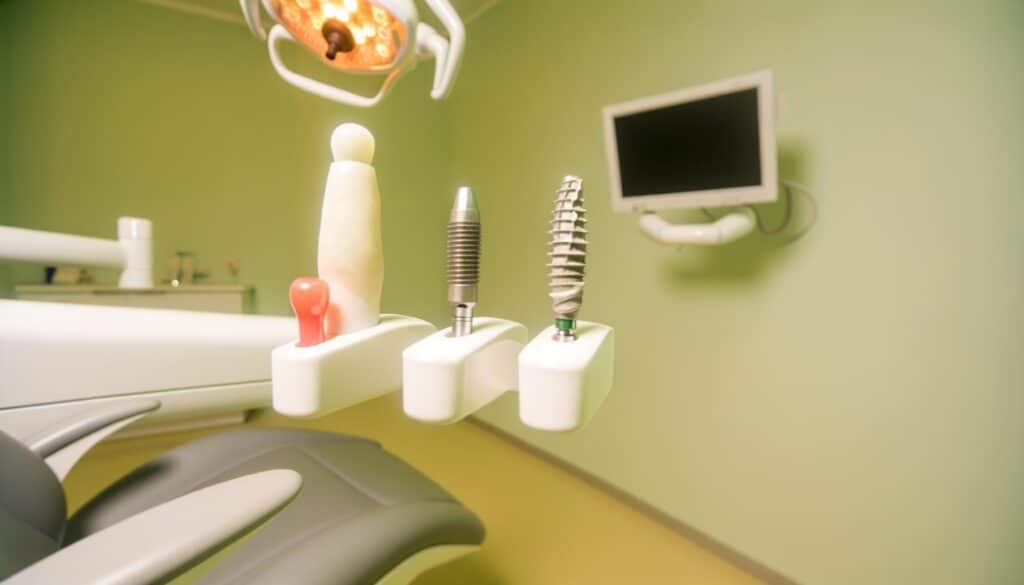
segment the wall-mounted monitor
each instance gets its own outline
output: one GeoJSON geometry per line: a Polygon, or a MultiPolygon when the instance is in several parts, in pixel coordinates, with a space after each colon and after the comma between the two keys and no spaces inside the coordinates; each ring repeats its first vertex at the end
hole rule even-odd
{"type": "Polygon", "coordinates": [[[777,160],[774,126],[773,80],[771,71],[765,71],[605,107],[604,112],[605,137],[613,208],[617,211],[640,211],[675,208],[716,207],[775,201],[777,197],[777,160]]]}

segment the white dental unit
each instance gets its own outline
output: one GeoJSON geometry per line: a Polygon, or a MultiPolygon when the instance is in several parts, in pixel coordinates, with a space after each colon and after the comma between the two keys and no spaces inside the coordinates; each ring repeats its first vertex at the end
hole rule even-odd
{"type": "MultiPolygon", "coordinates": [[[[453,303],[453,327],[440,330],[418,318],[379,313],[383,258],[380,252],[379,195],[373,164],[373,137],[365,128],[345,123],[332,134],[333,156],[324,196],[317,278],[301,278],[292,285],[291,298],[297,319],[175,311],[0,300],[0,385],[0,456],[25,460],[37,456],[61,480],[90,447],[112,433],[141,419],[167,420],[242,408],[272,408],[289,416],[314,417],[401,389],[406,415],[427,422],[451,424],[510,391],[519,390],[522,422],[538,429],[566,432],[581,427],[596,411],[612,386],[613,331],[607,326],[575,320],[581,305],[586,238],[581,179],[568,176],[558,190],[551,230],[550,286],[556,323],[529,342],[525,326],[509,320],[472,316],[479,258],[479,211],[471,191],[460,190],[449,226],[449,296],[453,303]]],[[[198,541],[155,557],[112,556],[80,574],[97,576],[95,582],[148,583],[161,580],[168,566],[194,566],[205,552],[259,528],[268,517],[281,513],[282,519],[249,539],[245,555],[216,564],[208,574],[218,576],[253,555],[263,556],[294,528],[282,518],[306,515],[303,508],[320,505],[314,496],[293,500],[304,481],[329,481],[318,468],[304,472],[294,449],[320,449],[330,440],[334,451],[371,450],[365,455],[343,455],[345,461],[365,461],[344,473],[371,472],[363,481],[309,489],[332,493],[397,475],[393,488],[404,493],[425,480],[403,465],[399,473],[378,445],[352,444],[352,438],[326,438],[314,431],[255,429],[225,433],[181,447],[151,464],[179,486],[176,476],[212,467],[223,482],[167,500],[131,473],[111,488],[113,495],[139,492],[135,497],[99,497],[70,519],[69,533],[79,539],[61,549],[59,537],[26,569],[13,575],[12,583],[61,582],[98,548],[138,542],[138,531],[157,531],[168,518],[205,518],[210,528],[188,533],[198,541]],[[213,513],[233,497],[243,503],[241,513],[213,513]],[[117,581],[106,578],[125,564],[138,570],[117,581]],[[260,468],[244,466],[250,455],[268,459],[260,468]]],[[[374,524],[350,529],[345,516],[337,519],[342,541],[383,539],[396,523],[412,523],[399,534],[422,535],[417,553],[394,565],[387,540],[351,561],[371,563],[345,583],[407,583],[423,571],[478,549],[484,531],[474,516],[452,500],[434,520],[394,515],[389,506],[373,511],[374,524]]],[[[436,499],[451,497],[425,484],[408,506],[435,506],[436,499]]],[[[287,567],[291,556],[305,554],[298,545],[273,567],[287,567]]],[[[307,571],[327,571],[319,561],[307,571]]]]}
{"type": "MultiPolygon", "coordinates": [[[[530,340],[525,327],[515,321],[475,315],[482,217],[471,189],[459,190],[448,226],[448,276],[453,325],[442,329],[415,317],[379,313],[384,267],[373,135],[360,125],[341,124],[329,138],[333,160],[327,173],[320,226],[316,277],[298,278],[289,294],[298,319],[0,300],[0,450],[6,491],[0,497],[0,529],[4,538],[36,539],[28,546],[0,553],[0,578],[12,583],[69,582],[154,583],[202,570],[201,583],[269,583],[312,581],[371,585],[408,583],[423,571],[478,549],[485,533],[478,519],[438,486],[369,440],[302,429],[240,429],[188,443],[131,473],[66,520],[60,481],[92,445],[135,421],[164,422],[270,407],[290,417],[315,417],[399,390],[406,416],[430,423],[454,423],[510,391],[519,391],[521,421],[543,431],[573,431],[591,419],[612,386],[615,335],[609,326],[576,320],[582,305],[587,236],[582,179],[568,175],[557,189],[550,233],[549,285],[555,324],[530,340]],[[239,549],[211,566],[203,560],[229,544],[239,549]],[[27,507],[33,514],[13,519],[7,511],[27,507]]],[[[264,0],[265,8],[277,22],[267,39],[274,67],[288,83],[335,101],[362,107],[377,104],[398,77],[425,55],[437,59],[433,98],[447,95],[459,65],[463,26],[446,0],[428,1],[451,36],[446,40],[418,19],[410,0],[315,1],[264,0]],[[386,75],[379,93],[368,99],[297,75],[280,63],[278,43],[298,39],[338,67],[386,75]]],[[[118,242],[0,227],[0,260],[93,264],[123,268],[122,288],[152,286],[151,224],[143,219],[121,218],[118,242]]],[[[247,21],[258,36],[263,34],[256,0],[242,0],[247,21]]]]}

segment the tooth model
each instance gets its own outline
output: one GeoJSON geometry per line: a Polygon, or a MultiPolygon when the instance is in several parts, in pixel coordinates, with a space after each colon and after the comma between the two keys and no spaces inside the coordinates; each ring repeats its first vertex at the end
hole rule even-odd
{"type": "Polygon", "coordinates": [[[375,146],[372,134],[360,125],[348,123],[337,127],[331,136],[331,146],[334,160],[327,175],[320,225],[318,251],[318,276],[329,284],[330,298],[325,323],[325,338],[374,326],[380,321],[380,302],[383,280],[383,260],[380,221],[380,199],[376,174],[372,162],[375,146]]]}
{"type": "Polygon", "coordinates": [[[318,262],[319,278],[299,278],[293,284],[288,294],[299,324],[299,339],[274,348],[271,354],[272,404],[276,411],[287,416],[304,418],[320,416],[400,389],[402,381],[402,351],[437,330],[424,320],[398,315],[379,314],[382,279],[380,201],[375,171],[372,165],[374,141],[369,131],[355,124],[343,124],[334,131],[331,142],[334,159],[327,177],[319,236],[318,262]]]}

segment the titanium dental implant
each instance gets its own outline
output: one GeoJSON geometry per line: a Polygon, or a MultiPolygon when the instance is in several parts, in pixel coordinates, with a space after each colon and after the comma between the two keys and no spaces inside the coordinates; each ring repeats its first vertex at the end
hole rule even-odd
{"type": "Polygon", "coordinates": [[[587,241],[586,221],[581,178],[569,175],[565,177],[558,189],[551,224],[551,236],[548,267],[550,295],[555,316],[555,341],[571,341],[576,339],[576,316],[582,304],[587,241]]]}
{"type": "Polygon", "coordinates": [[[448,300],[452,307],[452,335],[456,337],[468,335],[472,332],[473,316],[473,308],[477,301],[477,287],[479,280],[479,267],[481,235],[480,213],[474,193],[469,187],[459,187],[450,214],[447,230],[447,268],[448,300]]]}

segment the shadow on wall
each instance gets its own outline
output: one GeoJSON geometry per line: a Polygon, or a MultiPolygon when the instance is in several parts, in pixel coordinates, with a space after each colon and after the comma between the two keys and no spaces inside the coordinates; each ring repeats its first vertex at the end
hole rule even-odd
{"type": "MultiPolygon", "coordinates": [[[[666,259],[659,275],[662,284],[673,287],[682,287],[732,285],[747,285],[763,279],[800,249],[799,245],[812,229],[817,217],[816,205],[794,190],[792,194],[792,214],[787,227],[777,234],[768,235],[757,232],[729,245],[706,247],[680,247],[685,253],[674,254],[666,259]]],[[[803,145],[790,142],[779,144],[779,178],[804,185],[810,149],[803,145]]],[[[774,203],[756,206],[767,230],[775,230],[784,221],[788,202],[785,192],[780,184],[779,199],[774,203]]],[[[707,222],[710,218],[698,209],[663,213],[667,220],[675,222],[707,222]]],[[[722,210],[708,210],[716,216],[722,215],[722,210]]]]}

